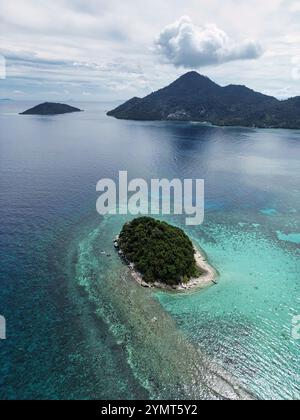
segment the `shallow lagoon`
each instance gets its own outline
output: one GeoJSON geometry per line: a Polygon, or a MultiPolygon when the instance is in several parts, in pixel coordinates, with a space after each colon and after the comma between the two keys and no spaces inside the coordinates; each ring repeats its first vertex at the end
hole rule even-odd
{"type": "Polygon", "coordinates": [[[236,396],[232,386],[239,384],[239,390],[261,398],[300,398],[300,342],[292,338],[292,318],[300,313],[299,248],[300,216],[300,140],[299,131],[204,127],[198,124],[117,121],[106,117],[104,111],[114,105],[78,104],[86,113],[52,117],[20,116],[16,114],[32,105],[19,103],[0,104],[1,137],[0,142],[0,275],[1,279],[0,312],[7,318],[8,340],[0,342],[0,393],[2,398],[143,398],[150,397],[219,398],[236,396]],[[211,262],[220,272],[219,285],[203,291],[177,295],[143,290],[135,284],[113,251],[112,239],[126,220],[124,216],[101,218],[95,211],[97,181],[102,177],[117,178],[119,170],[128,170],[130,178],[204,178],[206,183],[206,208],[204,225],[187,229],[182,218],[168,217],[168,221],[185,228],[194,241],[204,248],[211,262]],[[152,322],[152,313],[159,318],[157,323],[152,322]],[[101,254],[102,249],[110,253],[110,257],[101,254]]]}

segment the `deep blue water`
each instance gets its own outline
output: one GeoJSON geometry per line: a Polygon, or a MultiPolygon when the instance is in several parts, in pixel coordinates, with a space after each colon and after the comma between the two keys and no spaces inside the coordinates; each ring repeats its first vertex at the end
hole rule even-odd
{"type": "Polygon", "coordinates": [[[9,398],[97,398],[208,397],[222,395],[206,390],[207,383],[197,370],[200,365],[213,360],[214,366],[254,396],[260,398],[296,398],[300,396],[299,365],[299,342],[291,337],[292,317],[300,313],[299,253],[300,155],[300,131],[208,127],[190,123],[141,122],[119,121],[105,116],[105,109],[114,108],[112,104],[78,104],[85,113],[51,117],[16,115],[31,105],[19,102],[0,103],[0,313],[7,319],[7,340],[0,342],[0,398],[9,398]],[[205,224],[200,227],[185,229],[182,218],[168,218],[183,227],[208,253],[210,259],[220,273],[220,284],[215,288],[185,296],[176,296],[139,290],[111,249],[111,241],[126,219],[119,216],[102,219],[96,212],[96,183],[101,178],[117,178],[119,170],[127,170],[130,178],[204,178],[206,195],[205,224]],[[158,326],[153,328],[148,317],[154,312],[160,314],[158,326]],[[186,370],[196,379],[192,387],[185,386],[186,370]],[[190,358],[180,363],[180,352],[189,348],[190,358]],[[101,249],[112,253],[111,257],[101,257],[101,249]]]}

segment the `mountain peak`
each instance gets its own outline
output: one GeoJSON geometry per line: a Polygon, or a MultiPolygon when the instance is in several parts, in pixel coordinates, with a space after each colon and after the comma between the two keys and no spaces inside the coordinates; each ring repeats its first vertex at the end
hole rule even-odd
{"type": "Polygon", "coordinates": [[[299,111],[300,101],[296,98],[281,102],[274,98],[252,90],[245,86],[233,85],[222,87],[207,77],[200,74],[195,71],[190,71],[180,77],[168,86],[141,99],[134,99],[109,112],[108,115],[121,119],[144,120],[187,121],[209,122],[216,125],[257,127],[288,128],[300,128],[300,122],[299,111]]]}
{"type": "Polygon", "coordinates": [[[196,71],[190,71],[186,73],[181,76],[182,77],[203,77],[201,74],[196,71]]]}
{"type": "Polygon", "coordinates": [[[188,88],[195,89],[219,88],[219,86],[206,76],[202,75],[195,71],[190,71],[181,76],[176,80],[169,86],[180,87],[188,88]]]}
{"type": "Polygon", "coordinates": [[[177,80],[198,81],[208,81],[213,83],[208,77],[201,74],[196,71],[189,71],[178,78],[177,80]]]}
{"type": "Polygon", "coordinates": [[[207,78],[205,79],[209,78],[207,77],[203,75],[202,75],[196,71],[190,71],[186,73],[181,76],[181,78],[207,78]]]}

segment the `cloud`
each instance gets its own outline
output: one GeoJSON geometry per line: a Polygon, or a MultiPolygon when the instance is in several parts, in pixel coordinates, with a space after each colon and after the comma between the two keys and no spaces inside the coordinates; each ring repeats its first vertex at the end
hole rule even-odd
{"type": "Polygon", "coordinates": [[[211,65],[224,63],[236,60],[255,59],[262,55],[263,50],[259,43],[252,41],[245,41],[241,43],[236,43],[232,41],[226,33],[215,25],[209,24],[202,27],[195,26],[188,16],[182,16],[179,20],[163,29],[155,43],[156,49],[166,61],[173,64],[177,67],[194,68],[211,65]]]}
{"type": "Polygon", "coordinates": [[[85,98],[84,92],[89,92],[92,100],[126,99],[132,96],[143,96],[170,83],[183,73],[182,66],[191,66],[195,67],[235,60],[229,66],[211,65],[202,72],[223,86],[232,83],[244,84],[256,90],[283,97],[300,95],[299,77],[295,77],[297,70],[297,63],[291,60],[298,60],[300,36],[299,27],[299,0],[226,0],[226,8],[223,0],[187,0],[183,2],[179,0],[132,0],[128,3],[117,0],[50,0],[16,0],[10,1],[0,0],[0,71],[1,97],[16,97],[15,91],[23,90],[25,99],[51,100],[51,95],[55,93],[54,99],[66,100],[65,90],[69,90],[72,98],[85,98]],[[173,22],[182,15],[192,16],[193,24],[189,18],[184,22],[171,25],[171,34],[164,30],[155,47],[166,61],[176,64],[170,72],[170,66],[164,66],[153,53],[153,41],[169,21],[173,22]],[[258,56],[262,50],[255,42],[240,42],[245,39],[260,40],[267,50],[260,61],[244,59],[258,56]],[[6,78],[1,78],[1,54],[6,63],[6,78]],[[203,26],[200,22],[214,22],[216,26],[203,26]]]}
{"type": "Polygon", "coordinates": [[[2,49],[1,52],[3,56],[5,56],[6,60],[17,63],[25,63],[28,65],[38,66],[44,65],[49,66],[53,65],[54,66],[63,66],[68,64],[70,62],[67,60],[63,60],[54,58],[42,57],[37,54],[38,53],[23,50],[21,51],[11,51],[2,49]]]}

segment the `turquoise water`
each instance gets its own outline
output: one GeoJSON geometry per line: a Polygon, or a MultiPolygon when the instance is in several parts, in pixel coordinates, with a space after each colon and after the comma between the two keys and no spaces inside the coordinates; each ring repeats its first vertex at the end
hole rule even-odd
{"type": "Polygon", "coordinates": [[[278,233],[277,231],[277,235],[280,240],[290,242],[297,244],[300,244],[300,233],[295,233],[285,234],[279,231],[278,233]]]}
{"type": "Polygon", "coordinates": [[[0,280],[0,314],[6,316],[8,340],[0,342],[0,398],[138,399],[143,398],[258,398],[287,399],[300,397],[300,342],[292,337],[292,318],[300,313],[299,252],[300,210],[300,142],[299,131],[207,127],[185,123],[149,123],[118,121],[106,117],[104,111],[114,106],[97,104],[78,104],[86,113],[58,117],[20,117],[15,112],[28,108],[29,104],[7,103],[0,106],[0,280]],[[96,212],[96,183],[101,178],[117,178],[118,170],[128,170],[130,178],[204,178],[206,185],[206,204],[205,221],[202,226],[186,228],[183,217],[168,216],[166,220],[184,228],[194,241],[205,250],[210,261],[220,273],[219,284],[205,290],[181,294],[144,290],[134,282],[114,251],[112,241],[129,216],[100,217],[96,212]]]}
{"type": "Polygon", "coordinates": [[[230,224],[222,220],[217,224],[209,223],[204,227],[192,233],[195,239],[205,236],[206,240],[197,239],[197,242],[207,251],[211,261],[220,271],[220,284],[202,293],[195,293],[191,296],[171,297],[161,293],[158,298],[177,321],[181,328],[188,332],[191,339],[197,343],[204,352],[220,362],[224,368],[235,373],[240,383],[262,398],[299,398],[299,344],[291,338],[291,319],[297,312],[300,300],[299,269],[299,248],[289,249],[274,239],[271,228],[266,221],[258,227],[249,222],[241,229],[239,222],[246,215],[232,214],[230,224]]]}

